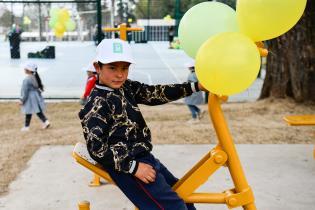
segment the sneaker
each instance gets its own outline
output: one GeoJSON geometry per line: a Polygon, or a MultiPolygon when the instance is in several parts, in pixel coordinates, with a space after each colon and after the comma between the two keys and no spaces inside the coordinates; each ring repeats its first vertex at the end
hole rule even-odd
{"type": "Polygon", "coordinates": [[[21,128],[21,132],[26,132],[30,130],[30,128],[29,127],[25,127],[25,126],[21,128]]]}
{"type": "Polygon", "coordinates": [[[46,129],[50,127],[50,123],[47,119],[43,124],[42,129],[46,129]]]}
{"type": "Polygon", "coordinates": [[[203,110],[198,113],[198,118],[199,120],[202,119],[206,112],[207,111],[203,110]]]}

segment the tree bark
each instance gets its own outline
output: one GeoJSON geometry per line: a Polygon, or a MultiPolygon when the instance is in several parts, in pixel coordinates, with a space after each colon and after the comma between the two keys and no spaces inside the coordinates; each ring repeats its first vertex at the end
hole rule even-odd
{"type": "Polygon", "coordinates": [[[305,12],[297,25],[284,35],[267,42],[268,48],[270,53],[267,58],[266,75],[260,97],[260,99],[269,97],[280,98],[292,97],[296,102],[315,101],[315,0],[308,0],[305,12]]]}

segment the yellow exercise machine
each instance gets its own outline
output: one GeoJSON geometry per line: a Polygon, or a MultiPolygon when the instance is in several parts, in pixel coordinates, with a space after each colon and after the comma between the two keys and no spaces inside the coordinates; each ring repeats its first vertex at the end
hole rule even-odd
{"type": "Polygon", "coordinates": [[[122,24],[120,24],[118,28],[104,28],[103,30],[106,32],[116,32],[114,31],[120,32],[120,39],[125,40],[126,42],[127,38],[127,32],[132,31],[142,31],[145,29],[136,27],[135,28],[127,27],[128,26],[124,23],[122,24]]]}
{"type": "MultiPolygon", "coordinates": [[[[287,125],[294,126],[315,126],[315,115],[291,115],[289,116],[285,116],[283,119],[289,124],[287,125]]],[[[315,160],[315,149],[314,147],[313,153],[313,157],[315,160]]]]}
{"type": "MultiPolygon", "coordinates": [[[[239,159],[234,143],[231,136],[220,105],[222,101],[226,101],[228,97],[221,97],[214,94],[209,94],[208,107],[209,113],[218,138],[218,145],[211,150],[176,183],[173,188],[186,203],[198,203],[221,204],[225,204],[230,208],[243,207],[244,210],[256,210],[253,192],[248,184],[239,159]],[[194,191],[208,180],[211,175],[222,166],[226,166],[228,168],[234,184],[235,188],[219,193],[195,193],[194,191]]],[[[78,143],[73,152],[73,156],[77,162],[84,166],[111,183],[114,183],[108,174],[102,167],[89,157],[84,144],[78,143]]],[[[89,210],[89,202],[82,202],[78,205],[80,210],[89,210]]]]}

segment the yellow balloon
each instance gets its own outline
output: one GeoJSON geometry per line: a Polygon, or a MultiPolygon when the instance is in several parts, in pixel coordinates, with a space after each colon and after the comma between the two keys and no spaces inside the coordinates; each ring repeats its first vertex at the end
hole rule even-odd
{"type": "Polygon", "coordinates": [[[64,36],[64,32],[62,31],[56,31],[55,29],[54,33],[56,37],[61,38],[64,36]]]}
{"type": "Polygon", "coordinates": [[[292,28],[298,21],[301,17],[305,9],[307,0],[237,0],[237,17],[240,29],[241,32],[245,34],[251,38],[255,41],[261,41],[271,39],[279,36],[283,34],[292,28]]]}
{"type": "Polygon", "coordinates": [[[70,15],[67,9],[64,8],[60,10],[58,14],[58,20],[64,23],[70,19],[70,15]]]}
{"type": "Polygon", "coordinates": [[[208,90],[213,93],[220,95],[232,95],[246,90],[256,79],[260,68],[260,55],[257,47],[249,37],[237,32],[224,32],[209,38],[199,49],[196,56],[196,65],[195,63],[197,77],[200,83],[208,90]]]}
{"type": "Polygon", "coordinates": [[[60,33],[64,33],[66,29],[64,24],[60,22],[57,22],[55,25],[54,30],[60,33]]]}
{"type": "Polygon", "coordinates": [[[66,29],[65,30],[65,25],[60,22],[57,22],[55,25],[54,30],[55,36],[60,38],[63,37],[64,33],[66,29]]]}
{"type": "Polygon", "coordinates": [[[28,25],[31,24],[32,21],[28,18],[30,17],[24,16],[23,19],[23,23],[24,25],[28,25]]]}

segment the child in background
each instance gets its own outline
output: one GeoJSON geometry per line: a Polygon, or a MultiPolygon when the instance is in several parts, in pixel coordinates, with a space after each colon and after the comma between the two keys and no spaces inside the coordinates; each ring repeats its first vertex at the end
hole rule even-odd
{"type": "Polygon", "coordinates": [[[22,87],[21,90],[21,96],[20,103],[22,112],[25,114],[25,122],[24,127],[22,127],[21,131],[29,131],[30,121],[31,123],[32,114],[36,113],[38,117],[39,117],[43,124],[42,129],[46,129],[50,126],[50,122],[49,122],[44,114],[45,108],[44,100],[41,94],[44,90],[44,88],[38,73],[37,70],[37,65],[33,63],[29,62],[24,67],[25,74],[27,75],[23,81],[22,87]]]}
{"type": "MultiPolygon", "coordinates": [[[[190,96],[186,97],[184,100],[188,107],[191,113],[192,117],[193,118],[186,122],[190,123],[194,123],[199,121],[204,113],[204,111],[201,111],[199,107],[197,105],[204,103],[203,94],[202,92],[197,92],[195,93],[194,93],[190,96]]],[[[198,80],[195,71],[195,63],[196,62],[192,61],[188,63],[184,66],[189,69],[190,73],[189,73],[187,81],[191,83],[192,82],[198,82],[198,80]]]]}
{"type": "Polygon", "coordinates": [[[174,26],[169,26],[168,31],[168,37],[169,45],[169,49],[173,49],[172,42],[173,42],[175,33],[174,26]]]}
{"type": "Polygon", "coordinates": [[[98,74],[98,80],[94,89],[91,94],[87,104],[83,107],[79,113],[84,136],[90,156],[101,165],[109,174],[115,183],[134,205],[143,210],[156,210],[160,209],[171,210],[195,210],[194,204],[185,204],[183,201],[171,187],[179,180],[152,154],[151,133],[145,121],[139,108],[138,104],[143,104],[153,106],[167,103],[188,96],[202,88],[197,82],[193,83],[189,83],[165,85],[148,85],[127,79],[129,71],[130,64],[134,63],[131,53],[131,49],[127,42],[116,39],[105,39],[98,45],[96,60],[94,66],[98,74]]]}
{"type": "Polygon", "coordinates": [[[80,99],[80,103],[81,105],[85,105],[87,101],[87,99],[95,85],[97,78],[96,70],[95,69],[93,65],[94,64],[90,64],[89,66],[84,68],[84,72],[85,70],[87,73],[88,78],[87,81],[84,94],[83,95],[80,99]]]}

